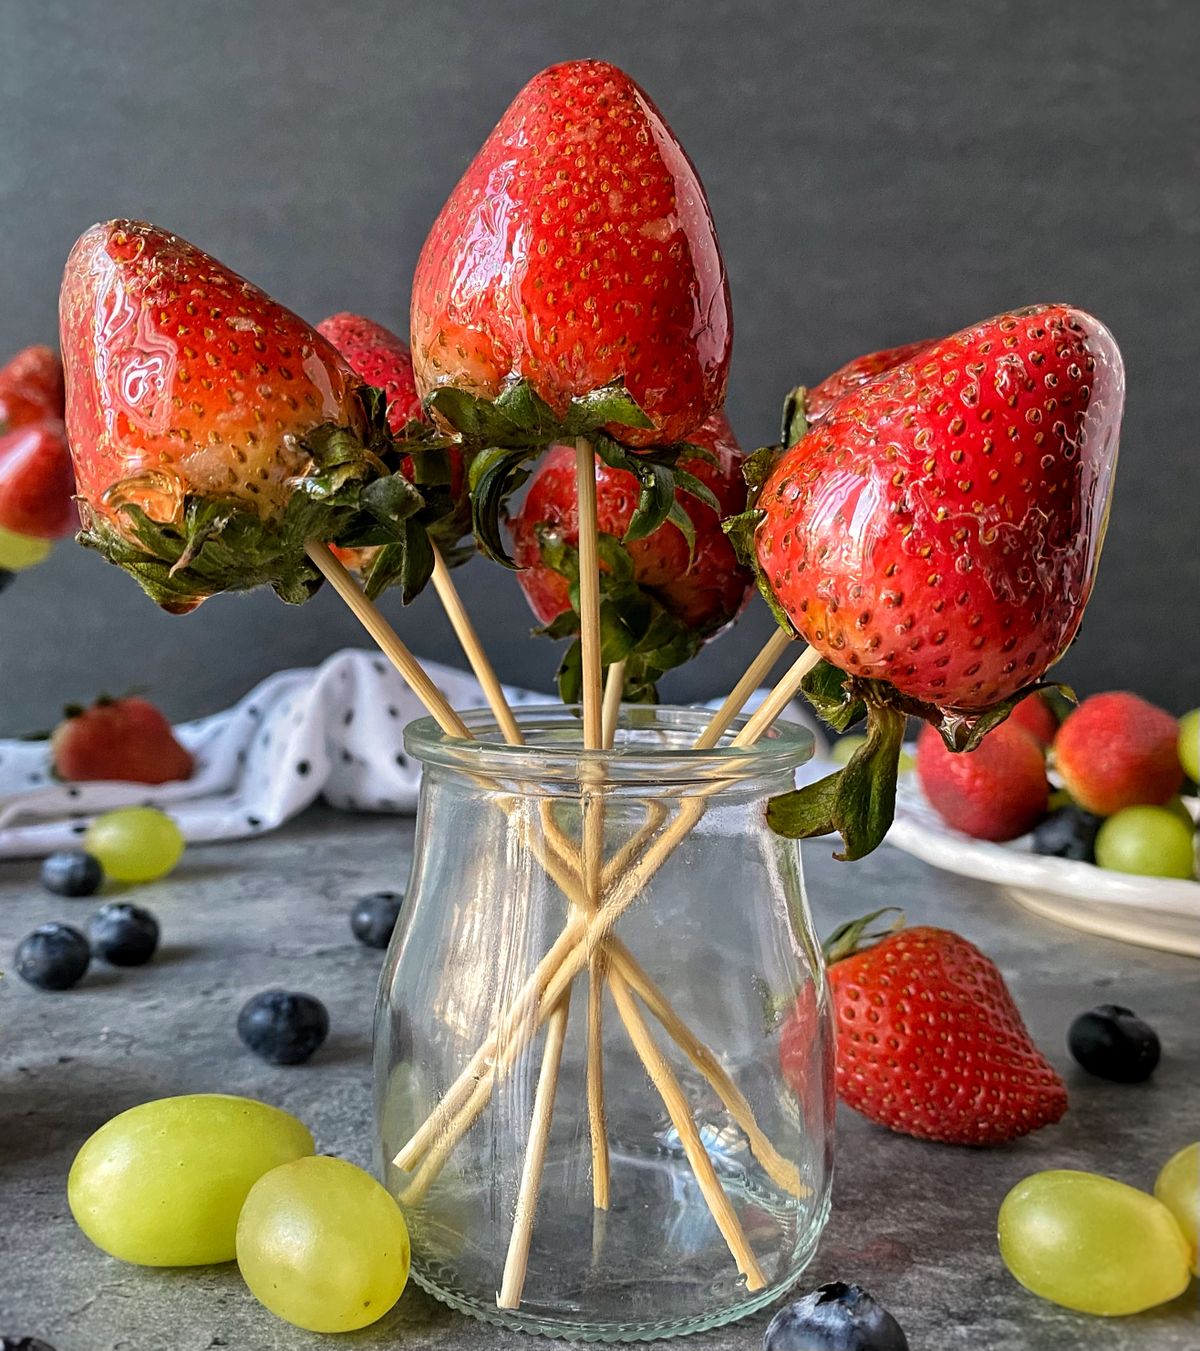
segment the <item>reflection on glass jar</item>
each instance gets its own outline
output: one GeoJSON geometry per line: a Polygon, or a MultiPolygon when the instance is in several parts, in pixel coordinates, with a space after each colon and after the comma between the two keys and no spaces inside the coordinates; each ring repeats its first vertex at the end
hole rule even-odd
{"type": "Polygon", "coordinates": [[[829,1003],[804,891],[798,846],[766,829],[766,799],[788,789],[813,747],[807,731],[784,723],[752,748],[691,751],[708,715],[692,709],[624,708],[612,752],[581,752],[578,711],[559,707],[521,710],[525,746],[504,746],[485,714],[466,718],[477,741],[447,740],[428,719],[408,728],[406,746],[424,765],[411,884],[382,978],[376,1025],[377,1114],[385,1180],[405,1208],[412,1234],[414,1279],[459,1310],[514,1327],[586,1339],[635,1340],[700,1330],[742,1317],[789,1288],[812,1255],[827,1214],[832,1161],[833,1065],[829,1003]],[[786,1070],[781,1066],[780,1030],[789,1021],[786,1070]]]}

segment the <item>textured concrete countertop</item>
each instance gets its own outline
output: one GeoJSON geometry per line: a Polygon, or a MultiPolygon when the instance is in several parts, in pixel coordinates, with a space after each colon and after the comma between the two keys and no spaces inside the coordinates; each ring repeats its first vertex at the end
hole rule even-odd
{"type": "MultiPolygon", "coordinates": [[[[341,816],[319,808],[284,830],[254,842],[193,849],[171,880],[138,891],[163,922],[164,948],[152,966],[121,973],[96,965],[79,988],[63,995],[40,994],[11,976],[0,982],[0,1335],[38,1335],[62,1351],[299,1351],[331,1343],[273,1320],[246,1292],[234,1266],[159,1272],[122,1265],[92,1248],[70,1220],[65,1178],[76,1148],[103,1120],[137,1102],[174,1093],[217,1090],[260,1096],[295,1112],[313,1128],[319,1148],[369,1165],[371,1154],[370,1026],[380,955],[353,942],[346,920],[353,896],[405,882],[411,821],[341,816]],[[266,1067],[240,1048],[234,1030],[235,1013],[248,995],[272,983],[309,990],[327,1001],[334,1025],[330,1041],[308,1068],[266,1067]]],[[[1068,1078],[1073,1107],[1061,1124],[1008,1148],[979,1152],[928,1145],[884,1132],[842,1109],[833,1218],[803,1287],[836,1277],[861,1282],[893,1308],[916,1351],[1173,1351],[1198,1345],[1196,1287],[1171,1306],[1127,1320],[1086,1319],[1037,1300],[1016,1286],[999,1261],[994,1238],[996,1209],[1010,1185],[1047,1166],[1093,1169],[1149,1188],[1161,1161],[1195,1134],[1200,1117],[1200,964],[1065,931],[1019,910],[992,887],[942,875],[890,848],[855,866],[834,864],[825,841],[804,847],[818,927],[884,903],[904,905],[913,921],[945,922],[980,944],[1002,967],[1037,1039],[1068,1078]],[[1128,1003],[1158,1027],[1165,1059],[1150,1084],[1126,1088],[1088,1079],[1068,1062],[1064,1033],[1073,1014],[1103,1000],[1128,1003]]],[[[466,1351],[540,1344],[454,1315],[411,1287],[390,1316],[340,1345],[466,1351]]],[[[56,917],[82,923],[95,903],[52,898],[39,888],[33,863],[0,864],[0,959],[36,924],[56,917]]],[[[765,1316],[681,1342],[689,1348],[758,1348],[765,1316]]]]}

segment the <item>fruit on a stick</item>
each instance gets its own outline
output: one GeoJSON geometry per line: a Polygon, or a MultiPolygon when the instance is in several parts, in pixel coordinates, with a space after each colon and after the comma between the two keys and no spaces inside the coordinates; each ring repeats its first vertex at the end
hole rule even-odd
{"type": "Polygon", "coordinates": [[[118,699],[100,698],[88,708],[71,706],[50,739],[55,773],[65,781],[126,781],[155,785],[191,777],[195,763],[190,752],[177,740],[169,722],[149,700],[135,696],[118,699]]]}
{"type": "Polygon", "coordinates": [[[448,387],[494,400],[512,379],[524,379],[560,418],[572,402],[621,380],[649,425],[614,424],[610,430],[631,444],[646,445],[682,440],[724,403],[731,341],[729,290],[705,193],[694,168],[655,105],[625,73],[601,60],[577,60],[551,66],[521,89],[455,188],[428,235],[414,275],[411,326],[417,387],[422,395],[448,387]]]}
{"type": "MultiPolygon", "coordinates": [[[[363,575],[369,595],[377,595],[401,573],[408,551],[422,548],[422,527],[427,523],[429,536],[440,547],[448,563],[464,561],[474,550],[455,548],[470,530],[471,516],[463,450],[452,444],[444,449],[432,446],[401,458],[399,468],[406,480],[419,484],[426,506],[406,522],[405,538],[391,546],[388,554],[377,548],[335,550],[345,565],[363,575]]],[[[416,390],[410,348],[400,337],[366,317],[343,311],[322,321],[316,329],[336,347],[352,370],[370,386],[384,391],[388,426],[395,435],[404,437],[413,423],[424,421],[424,412],[416,390]]]]}
{"type": "Polygon", "coordinates": [[[1188,879],[1193,877],[1195,869],[1194,828],[1168,807],[1134,806],[1125,808],[1106,820],[1097,833],[1095,844],[1095,860],[1103,869],[1143,876],[1188,879]]]}
{"type": "Polygon", "coordinates": [[[1198,1247],[1200,1231],[1200,1141],[1185,1146],[1170,1158],[1160,1171],[1154,1186],[1154,1194],[1174,1215],[1191,1249],[1191,1263],[1193,1272],[1200,1274],[1198,1247]]]}
{"type": "Polygon", "coordinates": [[[894,1316],[860,1286],[836,1281],[825,1284],[786,1306],[775,1315],[764,1334],[762,1351],[909,1351],[908,1339],[894,1316]]]}
{"type": "Polygon", "coordinates": [[[64,389],[62,365],[56,353],[48,346],[34,345],[21,350],[0,368],[0,434],[50,419],[62,419],[64,408],[64,389]]]}
{"type": "Polygon", "coordinates": [[[396,472],[401,456],[384,418],[384,398],[363,384],[329,342],[297,316],[189,242],[149,224],[119,220],[91,227],[76,243],[66,264],[60,301],[61,343],[66,377],[67,427],[82,504],[83,539],[130,572],[161,606],[182,613],[216,592],[270,585],[287,601],[302,602],[320,585],[320,573],[304,554],[307,541],[357,545],[389,542],[402,536],[404,520],[422,507],[421,495],[396,472]]]}
{"type": "Polygon", "coordinates": [[[1000,1208],[998,1226],[1000,1253],[1011,1274],[1035,1295],[1080,1312],[1109,1316],[1134,1314],[1166,1302],[1184,1292],[1190,1279],[1188,1245],[1171,1211],[1159,1200],[1119,1181],[1089,1173],[1070,1170],[1052,1170],[1027,1177],[1009,1192],[1000,1208]]]}
{"type": "Polygon", "coordinates": [[[748,461],[748,471],[761,485],[751,511],[726,526],[759,568],[760,583],[782,619],[828,659],[810,675],[805,690],[839,732],[867,714],[869,743],[842,773],[777,801],[771,816],[776,829],[798,837],[840,829],[850,858],[877,845],[893,816],[895,764],[907,713],[925,717],[959,750],[971,745],[1032,689],[1074,638],[1092,588],[1109,509],[1124,391],[1123,365],[1115,342],[1099,320],[1066,305],[1038,305],[996,317],[941,340],[841,398],[793,447],[748,461]]]}
{"type": "MultiPolygon", "coordinates": [[[[897,1132],[946,1143],[983,1146],[1005,1143],[1057,1121],[1068,1107],[1063,1081],[1032,1041],[997,966],[960,934],[929,926],[894,929],[875,942],[867,931],[873,915],[838,928],[825,945],[836,1026],[836,1088],[843,1101],[875,1122],[897,1132]]],[[[782,1046],[799,1044],[796,1019],[805,1035],[813,1036],[811,1001],[801,1000],[784,1025],[782,1046]]]]}
{"type": "Polygon", "coordinates": [[[926,798],[951,827],[975,838],[1005,842],[1027,833],[1045,816],[1049,792],[1042,751],[1036,741],[1023,729],[1006,721],[993,729],[969,752],[951,752],[934,726],[924,726],[918,742],[917,773],[926,798]]]}
{"type": "Polygon", "coordinates": [[[1164,805],[1178,792],[1184,779],[1178,753],[1179,725],[1170,714],[1134,694],[1121,690],[1090,696],[1067,716],[1053,741],[1054,764],[1072,798],[1087,810],[1107,816],[1134,805],[1164,805]]]}
{"type": "Polygon", "coordinates": [[[73,499],[75,481],[63,423],[56,418],[21,427],[0,436],[0,527],[17,534],[41,540],[52,540],[71,530],[79,520],[73,499]]]}
{"type": "Polygon", "coordinates": [[[1105,1004],[1078,1015],[1069,1027],[1068,1044],[1073,1058],[1088,1072],[1098,1077],[1120,1083],[1137,1083],[1148,1079],[1158,1064],[1161,1054],[1160,1040],[1153,1028],[1125,1006],[1105,1004]]]}
{"type": "Polygon", "coordinates": [[[909,360],[932,344],[929,339],[873,352],[857,357],[836,370],[818,384],[804,391],[804,414],[808,423],[814,423],[824,417],[839,399],[901,363],[909,360]]]}
{"type": "Polygon", "coordinates": [[[184,837],[175,821],[165,813],[153,807],[126,807],[107,812],[92,821],[84,837],[85,848],[97,859],[106,875],[115,881],[133,883],[158,880],[172,871],[182,855],[185,845],[184,837]]]}
{"type": "Polygon", "coordinates": [[[237,1226],[236,1253],[240,1271],[252,1294],[277,1317],[307,1330],[326,1333],[351,1331],[374,1323],[392,1307],[406,1286],[410,1262],[410,1245],[406,1222],[394,1198],[369,1174],[342,1159],[322,1156],[296,1159],[264,1175],[250,1189],[237,1226]]]}
{"type": "MultiPolygon", "coordinates": [[[[662,673],[692,658],[704,642],[724,630],[740,613],[753,585],[753,574],[739,564],[719,519],[744,509],[747,489],[741,474],[742,452],[723,413],[715,413],[689,439],[713,458],[681,456],[674,472],[691,474],[711,493],[720,514],[698,497],[677,488],[677,504],[688,524],[686,531],[670,519],[642,538],[625,538],[638,510],[641,486],[633,473],[596,461],[597,525],[604,536],[601,585],[605,662],[626,660],[626,701],[653,697],[655,681],[662,673]]],[[[570,447],[554,447],[535,469],[521,508],[509,522],[519,583],[535,615],[553,637],[577,634],[580,626],[571,593],[577,576],[579,527],[574,452],[570,447]]],[[[572,702],[578,692],[571,679],[578,671],[578,652],[573,648],[564,662],[564,698],[572,702]]]]}
{"type": "Polygon", "coordinates": [[[84,935],[72,926],[58,922],[50,922],[40,926],[19,943],[14,956],[14,965],[18,975],[30,985],[46,991],[61,991],[74,987],[86,972],[90,963],[90,948],[84,935]]]}
{"type": "Polygon", "coordinates": [[[77,1224],[96,1246],[122,1261],[151,1266],[183,1266],[227,1262],[235,1257],[238,1216],[254,1183],[270,1170],[314,1152],[313,1136],[298,1119],[276,1108],[251,1099],[219,1094],[194,1094],[147,1102],[124,1111],[99,1128],[80,1148],[68,1177],[68,1201],[77,1224]]]}

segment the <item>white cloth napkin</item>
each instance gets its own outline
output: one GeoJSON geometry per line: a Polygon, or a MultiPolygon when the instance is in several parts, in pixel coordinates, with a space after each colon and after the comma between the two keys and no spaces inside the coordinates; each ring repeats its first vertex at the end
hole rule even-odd
{"type": "MultiPolygon", "coordinates": [[[[316,667],[279,672],[263,681],[229,710],[175,728],[178,736],[197,758],[192,779],[156,787],[124,783],[62,783],[54,778],[46,742],[0,741],[0,857],[41,856],[58,849],[75,847],[93,815],[121,806],[150,804],[171,813],[190,843],[246,837],[275,828],[322,796],[334,807],[352,811],[411,813],[416,805],[421,767],[404,753],[403,728],[424,711],[400,676],[376,653],[346,649],[316,667]]],[[[433,662],[424,665],[454,708],[465,709],[484,705],[481,689],[471,675],[433,662]]],[[[546,703],[551,696],[505,687],[510,704],[546,703]]],[[[809,714],[794,705],[786,714],[816,730],[809,714]]],[[[825,746],[818,730],[818,751],[825,746]]]]}

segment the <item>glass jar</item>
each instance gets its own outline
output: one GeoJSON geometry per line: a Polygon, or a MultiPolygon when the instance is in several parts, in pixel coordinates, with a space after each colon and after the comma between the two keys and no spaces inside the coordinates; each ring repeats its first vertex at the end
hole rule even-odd
{"type": "Polygon", "coordinates": [[[798,846],[766,828],[765,801],[793,785],[795,768],[813,753],[808,731],[782,722],[751,748],[690,749],[710,715],[695,709],[625,707],[610,751],[582,751],[578,711],[556,706],[518,711],[525,746],[504,745],[488,714],[465,716],[476,741],[448,739],[427,719],[407,728],[406,748],[424,764],[410,886],[383,972],[376,1019],[376,1108],[384,1178],[405,1209],[412,1236],[412,1276],[425,1290],[461,1311],[513,1328],[584,1340],[634,1341],[697,1331],[741,1318],[789,1289],[812,1256],[828,1212],[833,1136],[832,1027],[821,956],[806,901],[798,846]]]}

